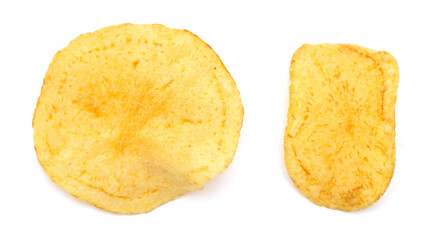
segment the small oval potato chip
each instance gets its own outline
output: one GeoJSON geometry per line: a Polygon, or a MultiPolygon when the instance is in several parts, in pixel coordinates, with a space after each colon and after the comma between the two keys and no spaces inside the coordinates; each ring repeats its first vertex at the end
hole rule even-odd
{"type": "Polygon", "coordinates": [[[329,44],[311,45],[305,44],[294,53],[290,68],[291,79],[288,118],[288,122],[285,135],[285,161],[290,177],[301,192],[317,205],[348,211],[365,208],[379,199],[388,186],[393,175],[395,163],[395,106],[399,75],[396,60],[387,52],[371,50],[360,46],[343,44],[329,44]]]}
{"type": "Polygon", "coordinates": [[[243,119],[243,109],[239,93],[233,80],[216,53],[202,40],[188,31],[168,28],[161,25],[140,25],[125,24],[105,28],[78,37],[55,55],[46,74],[33,120],[35,148],[39,162],[53,181],[76,197],[107,211],[129,214],[147,212],[190,191],[201,189],[204,183],[227,168],[232,160],[236,150],[243,119]]]}

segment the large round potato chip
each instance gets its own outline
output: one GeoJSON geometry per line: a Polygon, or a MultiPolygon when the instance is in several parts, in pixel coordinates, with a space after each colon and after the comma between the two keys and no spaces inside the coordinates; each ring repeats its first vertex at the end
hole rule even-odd
{"type": "Polygon", "coordinates": [[[168,28],[161,25],[139,25],[126,24],[104,28],[95,32],[81,35],[56,54],[47,71],[33,120],[35,149],[40,163],[52,180],[78,198],[108,211],[127,214],[147,212],[190,191],[201,189],[204,183],[227,168],[235,154],[243,118],[243,109],[239,93],[232,78],[217,55],[206,43],[188,31],[168,28]]]}
{"type": "Polygon", "coordinates": [[[288,118],[288,123],[285,135],[285,162],[290,176],[301,192],[316,204],[330,208],[348,211],[365,208],[378,200],[385,191],[391,180],[395,165],[395,106],[399,75],[397,62],[388,52],[376,51],[355,45],[341,44],[327,44],[311,45],[305,44],[295,52],[290,68],[291,79],[288,118]]]}

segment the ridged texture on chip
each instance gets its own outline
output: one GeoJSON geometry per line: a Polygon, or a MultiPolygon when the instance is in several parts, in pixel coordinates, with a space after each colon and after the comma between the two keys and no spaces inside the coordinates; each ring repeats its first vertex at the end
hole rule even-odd
{"type": "Polygon", "coordinates": [[[288,118],[288,122],[285,135],[285,161],[290,177],[301,192],[317,205],[347,211],[365,208],[379,199],[388,186],[393,175],[395,163],[395,107],[399,75],[396,60],[387,52],[371,50],[360,46],[343,44],[329,44],[311,45],[305,44],[294,53],[290,68],[291,79],[288,118]]]}
{"type": "Polygon", "coordinates": [[[78,198],[108,211],[127,214],[147,212],[190,191],[201,189],[204,183],[227,168],[235,154],[243,118],[243,109],[239,93],[232,78],[217,55],[206,43],[188,31],[168,28],[161,25],[140,25],[125,24],[103,28],[95,32],[81,35],[56,54],[47,71],[33,120],[35,146],[39,162],[53,181],[78,198]]]}

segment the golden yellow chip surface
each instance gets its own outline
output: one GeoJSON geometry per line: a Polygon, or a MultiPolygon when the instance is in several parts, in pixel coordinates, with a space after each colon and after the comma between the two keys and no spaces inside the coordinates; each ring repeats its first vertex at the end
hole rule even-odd
{"type": "Polygon", "coordinates": [[[393,175],[395,163],[395,107],[399,76],[397,61],[388,53],[383,51],[376,51],[355,45],[341,44],[327,44],[311,45],[305,44],[294,53],[290,68],[290,88],[289,107],[285,137],[285,162],[289,175],[299,190],[315,204],[329,208],[347,211],[362,209],[369,206],[379,199],[387,188],[393,175]]]}
{"type": "Polygon", "coordinates": [[[189,31],[169,28],[159,25],[142,25],[124,24],[105,28],[78,37],[55,55],[46,73],[33,120],[35,148],[39,162],[53,181],[76,197],[107,211],[129,214],[147,212],[190,191],[201,189],[204,183],[227,168],[231,162],[236,150],[243,119],[243,106],[235,83],[218,56],[207,44],[189,31]]]}

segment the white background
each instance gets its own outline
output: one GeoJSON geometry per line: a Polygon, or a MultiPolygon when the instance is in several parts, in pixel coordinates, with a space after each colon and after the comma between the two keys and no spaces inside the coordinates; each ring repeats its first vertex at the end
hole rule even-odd
{"type": "Polygon", "coordinates": [[[302,2],[222,1],[218,2],[164,1],[50,1],[0,1],[0,82],[0,129],[1,142],[0,161],[0,239],[236,239],[364,239],[389,238],[446,239],[446,157],[445,153],[446,143],[446,8],[442,1],[372,1],[365,3],[358,1],[314,1],[302,2]],[[188,29],[208,43],[219,55],[238,85],[245,109],[245,119],[236,156],[228,169],[206,184],[204,190],[188,194],[164,205],[147,214],[131,215],[117,215],[100,210],[78,200],[50,181],[38,163],[33,146],[31,121],[44,75],[54,54],[80,34],[96,30],[103,27],[127,22],[134,23],[160,23],[170,27],[188,29]],[[396,109],[397,133],[397,161],[394,177],[384,196],[375,204],[367,209],[350,213],[318,207],[306,199],[294,186],[287,175],[283,161],[283,138],[288,102],[289,66],[292,53],[304,43],[354,43],[374,49],[388,51],[397,59],[400,69],[400,82],[396,109]]]}

